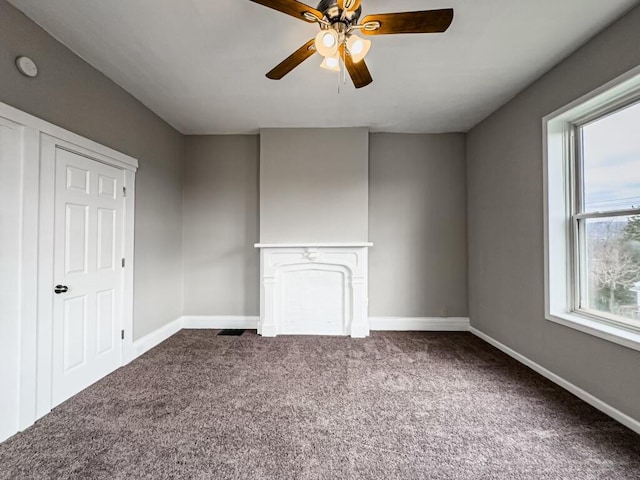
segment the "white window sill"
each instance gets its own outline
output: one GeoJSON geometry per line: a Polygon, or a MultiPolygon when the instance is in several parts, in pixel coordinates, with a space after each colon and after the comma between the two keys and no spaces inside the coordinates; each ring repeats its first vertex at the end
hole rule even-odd
{"type": "Polygon", "coordinates": [[[552,313],[546,315],[547,320],[560,324],[614,343],[636,350],[640,351],[640,333],[620,327],[610,325],[573,313],[552,313]]]}

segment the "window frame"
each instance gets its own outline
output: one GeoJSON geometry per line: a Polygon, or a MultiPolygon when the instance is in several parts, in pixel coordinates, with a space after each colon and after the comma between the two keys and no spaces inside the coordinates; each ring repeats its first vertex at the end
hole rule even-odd
{"type": "Polygon", "coordinates": [[[585,271],[584,226],[587,219],[628,215],[640,215],[640,209],[614,210],[607,212],[583,212],[583,198],[582,127],[624,108],[640,102],[640,66],[622,76],[543,118],[544,187],[545,269],[545,318],[549,320],[636,350],[640,350],[640,328],[614,315],[607,315],[602,312],[581,308],[581,301],[584,297],[584,282],[580,282],[581,272],[585,271]]]}
{"type": "Polygon", "coordinates": [[[572,250],[570,257],[573,264],[572,271],[572,310],[577,313],[606,323],[640,332],[640,326],[627,321],[621,317],[584,306],[588,293],[586,284],[587,268],[586,227],[588,220],[592,219],[631,216],[640,216],[640,207],[628,209],[617,209],[606,211],[586,211],[584,203],[584,139],[583,128],[627,108],[640,105],[640,97],[629,101],[614,102],[609,109],[576,121],[572,126],[571,147],[573,151],[573,166],[569,182],[573,197],[571,219],[572,250]]]}

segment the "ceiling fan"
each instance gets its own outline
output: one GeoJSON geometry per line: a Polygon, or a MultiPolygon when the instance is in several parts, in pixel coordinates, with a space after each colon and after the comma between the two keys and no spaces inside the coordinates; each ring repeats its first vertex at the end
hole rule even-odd
{"type": "Polygon", "coordinates": [[[358,36],[355,32],[359,31],[364,35],[377,35],[411,33],[439,33],[447,30],[453,19],[453,9],[447,9],[367,15],[360,22],[360,16],[362,11],[361,0],[321,0],[316,9],[296,0],[250,0],[252,1],[310,23],[317,23],[320,27],[320,32],[265,75],[270,79],[279,80],[316,52],[320,53],[325,58],[320,67],[330,70],[340,71],[340,61],[344,64],[356,88],[361,88],[368,85],[373,81],[364,59],[370,48],[371,42],[358,36]]]}

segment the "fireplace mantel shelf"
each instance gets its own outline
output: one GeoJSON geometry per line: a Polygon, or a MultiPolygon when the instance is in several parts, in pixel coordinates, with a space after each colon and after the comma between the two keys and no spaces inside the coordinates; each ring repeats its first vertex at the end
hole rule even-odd
{"type": "Polygon", "coordinates": [[[374,243],[368,242],[347,242],[337,243],[334,242],[330,243],[282,243],[268,244],[258,243],[254,244],[254,248],[338,248],[342,247],[353,248],[372,247],[374,243]]]}

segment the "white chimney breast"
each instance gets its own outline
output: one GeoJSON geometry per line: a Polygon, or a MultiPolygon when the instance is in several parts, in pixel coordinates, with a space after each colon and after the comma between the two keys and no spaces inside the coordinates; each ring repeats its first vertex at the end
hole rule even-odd
{"type": "Polygon", "coordinates": [[[261,304],[258,331],[262,336],[291,335],[349,335],[362,338],[369,334],[368,315],[368,243],[369,135],[367,128],[304,129],[262,129],[260,139],[260,243],[255,246],[261,249],[261,304]]]}

